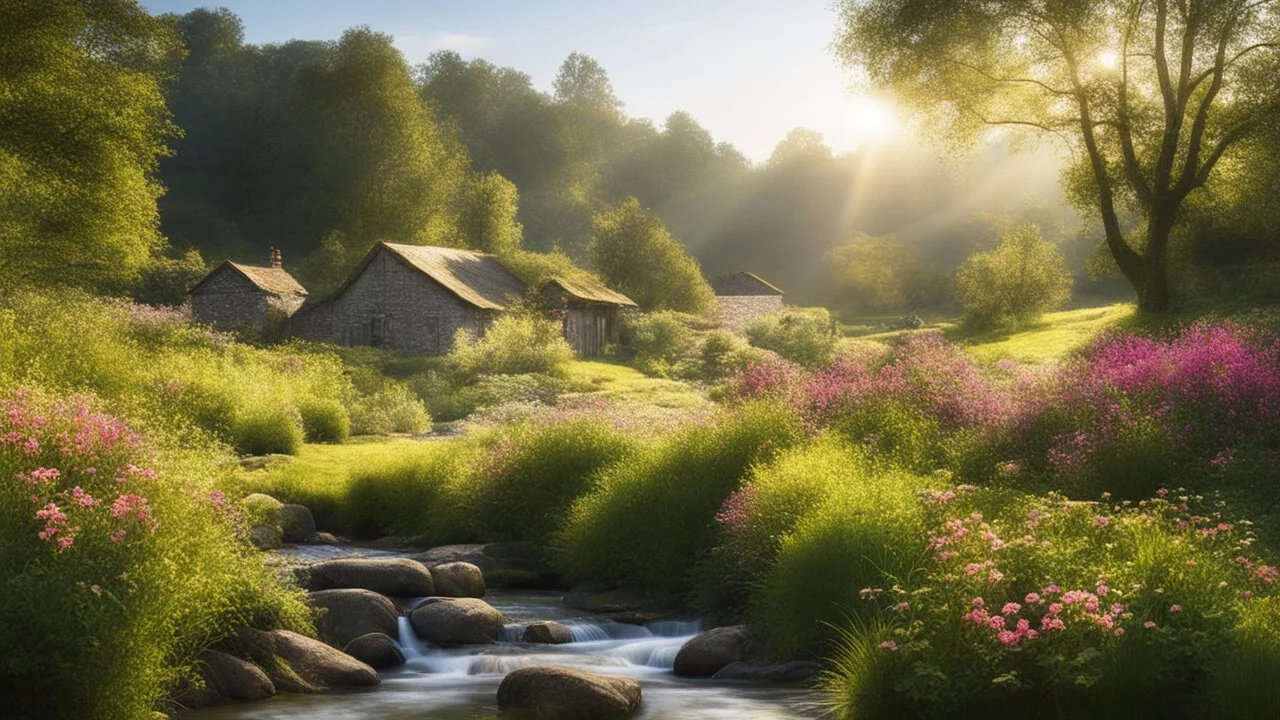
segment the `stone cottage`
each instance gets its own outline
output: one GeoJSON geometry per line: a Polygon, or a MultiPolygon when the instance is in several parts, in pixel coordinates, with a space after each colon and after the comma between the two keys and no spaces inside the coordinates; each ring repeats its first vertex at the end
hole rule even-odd
{"type": "Polygon", "coordinates": [[[261,332],[277,326],[298,311],[306,301],[307,291],[282,268],[281,252],[273,247],[270,251],[267,267],[247,265],[225,260],[189,290],[193,319],[198,322],[214,325],[222,329],[252,329],[261,332]]]}
{"type": "Polygon", "coordinates": [[[755,319],[780,311],[783,306],[783,291],[752,273],[746,272],[739,272],[711,279],[710,283],[716,297],[717,311],[717,318],[721,325],[736,332],[741,332],[755,319]]]}
{"type": "Polygon", "coordinates": [[[607,345],[618,343],[618,313],[636,307],[636,303],[626,296],[610,289],[589,278],[576,278],[554,277],[541,288],[540,292],[546,304],[561,315],[564,337],[568,343],[581,358],[604,354],[607,345]]]}
{"type": "Polygon", "coordinates": [[[428,354],[441,354],[450,350],[456,330],[465,329],[480,337],[494,317],[523,296],[527,287],[493,255],[449,248],[380,243],[371,248],[344,283],[330,298],[307,306],[292,317],[287,327],[290,336],[345,345],[367,345],[428,354]]]}

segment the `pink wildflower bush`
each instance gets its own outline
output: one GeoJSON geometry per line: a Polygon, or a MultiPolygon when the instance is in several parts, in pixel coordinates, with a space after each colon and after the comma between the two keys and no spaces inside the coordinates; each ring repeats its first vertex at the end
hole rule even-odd
{"type": "Polygon", "coordinates": [[[131,718],[145,716],[186,670],[197,653],[239,625],[288,618],[290,626],[306,630],[306,612],[293,597],[276,586],[266,568],[251,552],[233,518],[208,485],[213,462],[146,439],[119,418],[99,411],[89,399],[55,400],[36,392],[17,392],[0,401],[0,585],[5,592],[0,608],[0,692],[9,704],[41,717],[131,718]]]}
{"type": "Polygon", "coordinates": [[[845,633],[836,666],[851,669],[859,662],[875,662],[878,669],[838,674],[828,686],[851,716],[894,705],[899,716],[926,717],[962,716],[998,705],[1002,712],[1042,716],[1108,706],[1120,714],[1142,712],[1179,717],[1192,702],[1188,694],[1206,685],[1220,657],[1233,652],[1235,629],[1252,604],[1278,596],[1272,566],[1257,558],[1248,525],[1222,516],[1222,508],[1200,497],[1175,490],[1141,502],[1103,505],[1070,501],[1056,495],[1037,497],[996,490],[978,490],[944,504],[925,502],[932,527],[925,542],[929,559],[914,580],[894,586],[888,600],[909,603],[907,612],[882,611],[878,621],[845,633]],[[870,642],[893,641],[897,652],[884,659],[865,649],[870,642]]]}

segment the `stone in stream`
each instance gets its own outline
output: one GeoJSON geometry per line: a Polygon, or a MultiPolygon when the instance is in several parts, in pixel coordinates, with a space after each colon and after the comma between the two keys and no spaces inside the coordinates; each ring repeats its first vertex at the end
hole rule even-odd
{"type": "Polygon", "coordinates": [[[278,667],[272,669],[270,676],[277,689],[285,692],[314,693],[336,688],[377,686],[381,682],[376,671],[367,664],[321,642],[286,630],[275,630],[260,635],[279,660],[278,667]]]}
{"type": "Polygon", "coordinates": [[[404,664],[405,659],[402,653],[390,636],[377,632],[362,635],[354,639],[343,648],[344,652],[376,669],[396,666],[404,664]]]}
{"type": "Polygon", "coordinates": [[[482,600],[471,598],[446,598],[432,597],[426,599],[409,613],[410,623],[417,636],[432,643],[445,646],[494,643],[504,638],[504,617],[500,612],[482,600]]]}
{"type": "Polygon", "coordinates": [[[531,544],[520,542],[481,544],[461,544],[435,547],[417,556],[419,560],[432,569],[440,565],[457,562],[467,562],[479,568],[488,587],[505,588],[541,588],[555,586],[559,578],[553,573],[546,572],[541,563],[539,549],[531,544]]]}
{"type": "Polygon", "coordinates": [[[641,686],[635,680],[605,676],[576,669],[556,666],[520,668],[510,673],[502,680],[497,693],[498,706],[501,711],[515,711],[527,717],[561,720],[626,720],[639,708],[641,701],[641,686]]]}
{"type": "Polygon", "coordinates": [[[809,661],[795,661],[773,664],[756,664],[738,661],[730,664],[714,674],[713,679],[718,680],[788,683],[810,682],[820,674],[822,668],[818,663],[809,661]]]}
{"type": "Polygon", "coordinates": [[[485,578],[479,567],[467,562],[451,562],[434,566],[430,571],[435,587],[435,595],[440,597],[471,598],[482,598],[485,594],[485,578]]]}
{"type": "Polygon", "coordinates": [[[434,585],[430,571],[421,563],[408,558],[391,557],[387,558],[353,558],[324,561],[310,566],[309,590],[323,590],[335,588],[353,588],[364,589],[394,597],[421,597],[435,595],[434,585]]]}
{"type": "Polygon", "coordinates": [[[316,524],[311,512],[306,506],[295,504],[284,504],[279,511],[279,517],[283,540],[290,543],[299,543],[303,542],[316,533],[316,524]]]}
{"type": "Polygon", "coordinates": [[[307,602],[312,609],[317,631],[321,639],[337,648],[341,648],[360,636],[371,633],[396,634],[399,613],[394,603],[388,598],[372,591],[361,589],[334,589],[308,593],[307,602]]]}
{"type": "Polygon", "coordinates": [[[531,624],[526,627],[521,638],[521,642],[528,643],[551,644],[562,644],[571,642],[573,638],[571,628],[561,623],[553,621],[546,621],[531,624]]]}
{"type": "Polygon", "coordinates": [[[265,672],[256,665],[236,657],[216,651],[206,651],[199,656],[199,673],[204,682],[204,687],[189,689],[179,695],[177,701],[186,708],[198,708],[225,700],[248,701],[264,699],[275,695],[275,687],[265,672]]]}
{"type": "Polygon", "coordinates": [[[279,548],[282,543],[282,534],[279,527],[268,525],[257,525],[252,527],[249,534],[249,538],[253,545],[261,550],[269,550],[279,548]]]}
{"type": "Polygon", "coordinates": [[[732,663],[747,660],[757,645],[748,626],[738,625],[711,629],[699,634],[684,644],[675,657],[673,670],[677,676],[690,677],[711,677],[732,663]]]}

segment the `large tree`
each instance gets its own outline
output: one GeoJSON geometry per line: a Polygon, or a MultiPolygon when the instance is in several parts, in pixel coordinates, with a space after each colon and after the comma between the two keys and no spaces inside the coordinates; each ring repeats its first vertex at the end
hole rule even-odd
{"type": "Polygon", "coordinates": [[[1276,52],[1280,44],[1280,0],[842,0],[838,56],[960,140],[976,137],[993,126],[1029,130],[1067,145],[1077,162],[1068,175],[1074,191],[1099,213],[1109,251],[1146,311],[1166,311],[1170,304],[1168,269],[1169,242],[1187,198],[1207,183],[1221,159],[1280,107],[1276,52]],[[1131,233],[1121,222],[1127,213],[1141,220],[1131,233]]]}
{"type": "Polygon", "coordinates": [[[620,203],[596,214],[593,220],[594,234],[587,249],[593,267],[607,283],[628,295],[644,310],[670,309],[693,313],[709,312],[714,301],[713,292],[701,273],[699,265],[669,233],[659,217],[642,207],[636,198],[628,198],[620,203]]]}
{"type": "Polygon", "coordinates": [[[117,288],[132,283],[163,243],[157,227],[156,199],[162,191],[155,175],[157,159],[166,152],[166,141],[177,133],[164,102],[163,85],[181,52],[169,22],[149,15],[132,0],[0,2],[0,275],[9,289],[27,283],[117,288]]]}

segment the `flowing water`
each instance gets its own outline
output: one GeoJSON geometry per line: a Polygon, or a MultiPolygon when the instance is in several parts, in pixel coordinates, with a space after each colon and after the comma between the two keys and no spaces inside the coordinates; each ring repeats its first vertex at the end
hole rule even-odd
{"type": "Polygon", "coordinates": [[[376,689],[312,696],[286,694],[261,702],[225,705],[182,714],[182,720],[470,720],[497,717],[496,692],[503,675],[517,668],[535,665],[565,665],[638,680],[643,688],[642,710],[634,717],[647,720],[765,720],[819,717],[815,695],[802,687],[680,679],[671,672],[676,651],[701,629],[698,622],[663,621],[637,626],[603,620],[565,606],[555,592],[493,592],[484,599],[505,614],[508,625],[505,641],[493,645],[443,649],[418,640],[405,617],[401,617],[398,642],[407,661],[403,667],[382,671],[383,684],[376,689]],[[542,620],[557,620],[573,630],[573,642],[560,645],[536,645],[517,642],[525,624],[542,620]]]}

